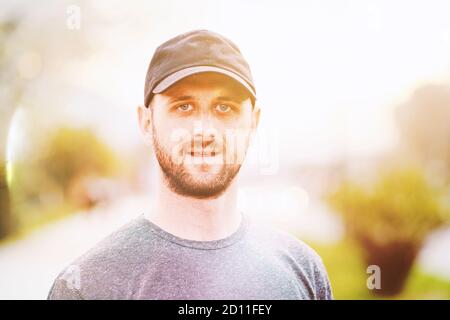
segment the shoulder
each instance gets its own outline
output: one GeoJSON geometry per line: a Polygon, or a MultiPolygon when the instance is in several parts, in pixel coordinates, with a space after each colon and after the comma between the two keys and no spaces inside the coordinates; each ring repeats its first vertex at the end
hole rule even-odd
{"type": "Polygon", "coordinates": [[[122,287],[121,282],[127,277],[129,277],[134,265],[140,262],[136,260],[143,257],[141,251],[146,242],[150,244],[153,240],[152,233],[147,231],[143,216],[132,220],[113,232],[64,268],[57,276],[51,288],[47,298],[50,299],[69,299],[100,298],[103,290],[105,295],[111,296],[110,289],[122,287]],[[91,297],[90,292],[95,292],[101,295],[97,297],[91,297]]]}
{"type": "Polygon", "coordinates": [[[86,268],[94,268],[96,269],[104,267],[111,269],[122,263],[130,257],[136,256],[137,253],[142,250],[142,246],[152,240],[152,233],[148,232],[148,228],[144,222],[146,218],[139,217],[130,221],[109,235],[99,242],[84,254],[75,260],[73,264],[81,265],[86,268]]]}
{"type": "Polygon", "coordinates": [[[331,287],[326,269],[322,259],[316,251],[306,243],[289,232],[276,227],[265,225],[259,222],[253,224],[253,237],[262,245],[270,248],[273,253],[299,276],[303,282],[307,282],[310,285],[312,293],[314,299],[332,299],[331,287]]]}
{"type": "Polygon", "coordinates": [[[266,223],[258,221],[252,221],[250,232],[252,237],[261,243],[274,249],[286,251],[294,255],[299,259],[303,259],[313,263],[321,263],[321,259],[317,252],[303,241],[289,232],[278,227],[266,224],[266,223]]]}

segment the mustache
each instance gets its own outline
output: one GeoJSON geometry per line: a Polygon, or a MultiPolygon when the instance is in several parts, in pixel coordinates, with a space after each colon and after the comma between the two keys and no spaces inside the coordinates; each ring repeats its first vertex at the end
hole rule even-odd
{"type": "Polygon", "coordinates": [[[185,153],[199,153],[206,154],[215,153],[215,154],[219,153],[223,153],[226,145],[222,140],[214,138],[197,138],[195,139],[191,139],[190,141],[184,142],[182,148],[185,153]]]}

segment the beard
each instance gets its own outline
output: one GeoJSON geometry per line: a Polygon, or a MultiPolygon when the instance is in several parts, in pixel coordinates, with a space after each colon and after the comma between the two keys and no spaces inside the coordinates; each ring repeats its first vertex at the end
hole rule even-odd
{"type": "Polygon", "coordinates": [[[225,192],[241,168],[241,164],[226,164],[223,160],[217,173],[209,173],[197,178],[187,168],[183,161],[179,164],[174,161],[169,153],[165,151],[163,147],[159,143],[155,130],[153,128],[153,143],[157,160],[164,176],[165,181],[171,190],[180,195],[198,199],[213,199],[218,197],[225,192]]]}

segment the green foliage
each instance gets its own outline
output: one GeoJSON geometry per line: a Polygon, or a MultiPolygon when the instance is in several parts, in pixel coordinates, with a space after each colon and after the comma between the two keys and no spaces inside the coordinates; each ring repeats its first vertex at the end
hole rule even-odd
{"type": "Polygon", "coordinates": [[[71,201],[67,194],[70,188],[82,179],[87,177],[110,176],[116,175],[120,169],[120,163],[113,151],[106,145],[89,129],[65,128],[60,128],[48,136],[42,145],[36,145],[31,156],[25,160],[17,161],[11,165],[11,182],[10,187],[13,205],[13,212],[19,223],[20,232],[41,224],[46,221],[64,216],[80,207],[79,203],[71,201]]]}
{"type": "Polygon", "coordinates": [[[370,188],[351,182],[345,182],[335,191],[328,195],[328,202],[342,217],[350,235],[357,238],[364,237],[379,245],[388,244],[394,242],[411,243],[420,245],[426,236],[434,229],[449,220],[449,202],[447,190],[434,187],[430,184],[420,170],[409,168],[407,169],[393,170],[382,173],[377,181],[370,188]]]}
{"type": "Polygon", "coordinates": [[[61,128],[51,137],[40,165],[51,179],[65,190],[73,180],[73,179],[82,175],[86,176],[90,175],[109,176],[118,170],[118,164],[112,151],[103,143],[88,129],[83,129],[61,128]]]}

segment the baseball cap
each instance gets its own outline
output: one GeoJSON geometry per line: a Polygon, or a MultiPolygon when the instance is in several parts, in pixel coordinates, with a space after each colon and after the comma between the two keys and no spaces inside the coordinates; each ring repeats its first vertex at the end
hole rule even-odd
{"type": "Polygon", "coordinates": [[[162,92],[178,81],[191,75],[204,72],[214,72],[223,74],[233,79],[242,85],[250,94],[256,100],[256,92],[251,73],[250,68],[237,46],[231,41],[223,36],[208,30],[194,30],[189,32],[181,34],[161,44],[155,51],[148,68],[145,82],[144,97],[144,104],[148,107],[154,94],[162,92]]]}

